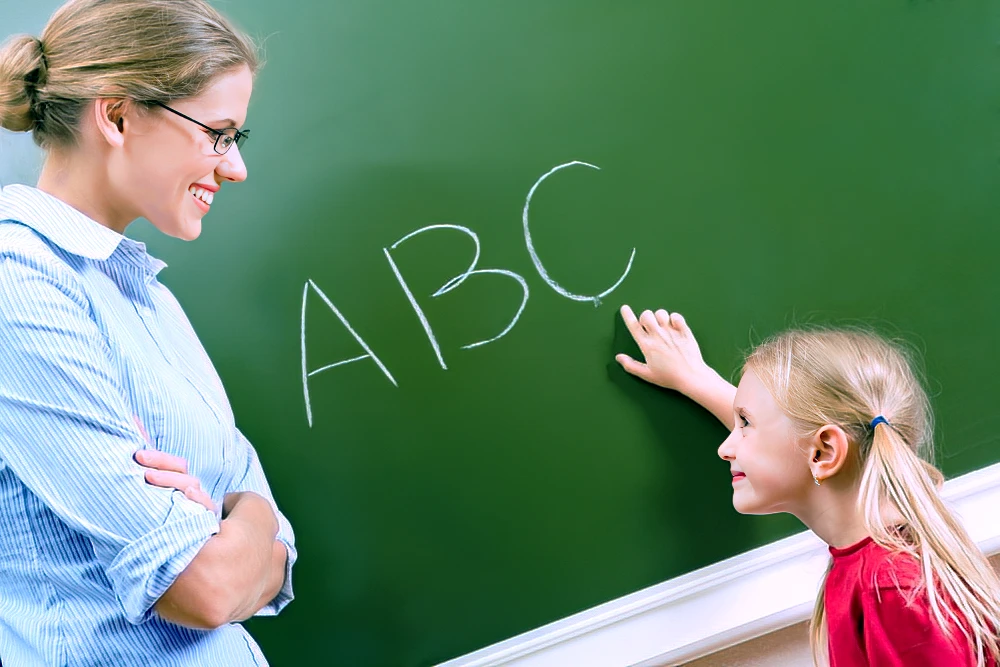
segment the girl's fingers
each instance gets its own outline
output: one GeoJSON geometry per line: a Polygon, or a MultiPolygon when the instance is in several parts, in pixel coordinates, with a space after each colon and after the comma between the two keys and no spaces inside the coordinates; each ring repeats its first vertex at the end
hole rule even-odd
{"type": "Polygon", "coordinates": [[[620,311],[624,322],[632,337],[638,342],[645,333],[631,308],[627,305],[623,305],[620,311]]]}
{"type": "Polygon", "coordinates": [[[659,327],[655,316],[652,311],[646,310],[639,316],[639,321],[644,331],[651,336],[659,333],[659,327]]]}
{"type": "Polygon", "coordinates": [[[655,317],[657,322],[661,328],[666,329],[670,328],[670,318],[671,316],[669,312],[663,309],[658,309],[655,313],[655,317]]]}
{"type": "Polygon", "coordinates": [[[651,381],[652,375],[648,366],[644,363],[639,362],[633,359],[629,356],[625,354],[618,354],[615,358],[625,371],[635,376],[647,381],[651,381]]]}

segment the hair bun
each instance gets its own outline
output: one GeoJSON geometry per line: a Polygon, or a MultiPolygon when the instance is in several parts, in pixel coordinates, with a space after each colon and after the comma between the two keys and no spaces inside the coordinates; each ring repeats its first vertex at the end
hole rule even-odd
{"type": "Polygon", "coordinates": [[[17,132],[30,131],[36,126],[38,119],[35,112],[37,89],[45,85],[48,75],[48,64],[43,51],[43,44],[38,38],[28,35],[15,35],[7,40],[0,48],[0,127],[17,132]]]}

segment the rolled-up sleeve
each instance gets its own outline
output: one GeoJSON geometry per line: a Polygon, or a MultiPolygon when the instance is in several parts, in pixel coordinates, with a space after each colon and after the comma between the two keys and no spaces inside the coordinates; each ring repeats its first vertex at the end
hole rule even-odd
{"type": "Polygon", "coordinates": [[[139,624],[149,616],[155,603],[220,526],[215,514],[176,491],[145,484],[143,469],[131,458],[144,444],[132,420],[132,412],[115,372],[113,354],[92,315],[91,307],[76,275],[53,257],[7,253],[0,256],[0,458],[33,494],[72,529],[88,537],[128,621],[139,624]]]}
{"type": "Polygon", "coordinates": [[[285,545],[287,553],[284,584],[277,596],[254,615],[259,616],[272,616],[277,614],[294,599],[292,584],[292,569],[297,557],[294,534],[290,522],[278,508],[273,496],[254,447],[238,428],[237,437],[246,457],[245,471],[233,485],[232,492],[251,491],[267,499],[271,504],[277,518],[279,527],[276,539],[285,545]]]}

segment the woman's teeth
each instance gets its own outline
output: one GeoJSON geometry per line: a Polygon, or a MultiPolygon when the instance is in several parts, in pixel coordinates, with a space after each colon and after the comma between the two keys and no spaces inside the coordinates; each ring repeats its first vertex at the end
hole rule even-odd
{"type": "Polygon", "coordinates": [[[190,186],[188,191],[196,197],[200,199],[208,205],[211,205],[214,197],[214,193],[209,192],[206,190],[194,186],[190,186]]]}

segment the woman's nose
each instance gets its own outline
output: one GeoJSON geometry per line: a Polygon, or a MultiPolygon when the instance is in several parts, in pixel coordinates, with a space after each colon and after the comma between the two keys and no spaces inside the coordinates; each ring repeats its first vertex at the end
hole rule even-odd
{"type": "Polygon", "coordinates": [[[216,169],[216,171],[223,179],[235,182],[241,182],[247,179],[247,170],[238,146],[233,145],[225,154],[216,169]]]}

